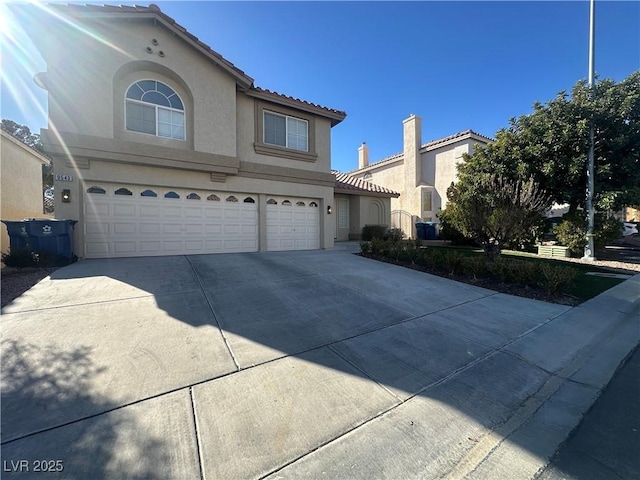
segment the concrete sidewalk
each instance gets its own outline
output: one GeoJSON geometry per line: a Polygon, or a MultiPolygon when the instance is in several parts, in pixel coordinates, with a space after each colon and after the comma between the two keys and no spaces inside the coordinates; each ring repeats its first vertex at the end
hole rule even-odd
{"type": "Polygon", "coordinates": [[[325,251],[85,261],[59,270],[3,310],[2,427],[3,478],[41,478],[34,470],[40,460],[52,460],[50,478],[218,479],[271,478],[534,478],[589,409],[622,360],[640,342],[640,274],[575,308],[510,296],[351,255],[348,247],[325,251]]]}

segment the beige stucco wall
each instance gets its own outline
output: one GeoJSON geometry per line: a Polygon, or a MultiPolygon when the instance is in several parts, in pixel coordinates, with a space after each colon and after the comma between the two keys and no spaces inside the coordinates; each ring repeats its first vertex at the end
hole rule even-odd
{"type": "Polygon", "coordinates": [[[360,240],[363,227],[367,225],[381,225],[390,226],[391,222],[391,202],[389,197],[369,196],[365,194],[352,195],[340,194],[335,194],[335,204],[338,205],[338,199],[344,199],[348,201],[349,221],[349,228],[339,228],[338,218],[339,208],[335,209],[336,216],[335,223],[337,241],[360,240]]]}
{"type": "MultiPolygon", "coordinates": [[[[305,159],[287,158],[288,152],[273,155],[256,152],[256,142],[261,139],[257,119],[260,109],[270,105],[270,100],[246,93],[237,87],[236,78],[163,26],[148,19],[113,20],[106,17],[99,21],[84,21],[95,36],[88,36],[73,28],[57,26],[43,36],[38,35],[38,46],[48,66],[47,73],[38,77],[48,91],[50,127],[42,132],[54,158],[55,174],[72,175],[73,181],[56,182],[56,218],[79,220],[74,236],[75,254],[84,257],[83,205],[85,188],[101,182],[198,189],[202,191],[212,191],[293,196],[317,199],[320,209],[320,248],[332,248],[335,234],[334,217],[327,214],[327,206],[333,205],[333,180],[330,174],[330,120],[321,116],[274,104],[274,110],[308,119],[310,147],[305,159]],[[188,137],[183,141],[124,131],[124,96],[129,84],[142,79],[154,79],[167,84],[179,94],[185,106],[188,137]],[[54,131],[54,125],[66,140],[70,154],[64,153],[54,131]],[[61,203],[62,189],[70,189],[71,203],[61,203]]],[[[266,249],[266,232],[260,231],[260,249],[266,249]]]]}
{"type": "Polygon", "coordinates": [[[87,35],[69,26],[57,26],[46,36],[36,35],[48,66],[46,74],[42,77],[48,88],[50,120],[59,131],[111,138],[120,138],[179,148],[193,148],[199,151],[236,156],[236,84],[233,78],[160,24],[154,25],[148,21],[132,20],[125,22],[91,22],[86,25],[95,35],[87,35]],[[179,93],[186,107],[187,141],[157,138],[151,135],[136,134],[124,131],[124,118],[113,113],[123,111],[124,99],[121,94],[132,82],[143,79],[161,80],[179,93]],[[148,46],[153,53],[145,53],[148,46]],[[164,52],[164,58],[159,55],[160,51],[164,52]],[[157,46],[151,42],[157,40],[157,46]]]}
{"type": "MultiPolygon", "coordinates": [[[[0,219],[5,220],[21,220],[28,217],[37,218],[51,217],[43,213],[42,166],[45,160],[38,154],[18,141],[10,137],[2,131],[0,138],[0,175],[1,179],[0,186],[0,219]]],[[[9,238],[5,224],[1,224],[0,247],[2,253],[7,253],[9,246],[9,238]]]]}

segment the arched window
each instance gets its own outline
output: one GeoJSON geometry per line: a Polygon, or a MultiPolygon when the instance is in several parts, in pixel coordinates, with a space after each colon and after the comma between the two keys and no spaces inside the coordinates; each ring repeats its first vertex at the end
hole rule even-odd
{"type": "Polygon", "coordinates": [[[277,203],[278,202],[274,199],[270,199],[265,203],[272,205],[276,205],[277,203]]]}
{"type": "Polygon", "coordinates": [[[185,140],[185,116],[183,102],[175,91],[163,83],[153,80],[141,80],[131,85],[128,89],[126,95],[126,130],[181,140],[185,140]]]}
{"type": "Polygon", "coordinates": [[[191,200],[200,200],[201,198],[199,195],[193,192],[188,195],[187,195],[186,199],[191,200]]]}
{"type": "Polygon", "coordinates": [[[147,190],[142,191],[140,195],[144,197],[157,197],[157,193],[151,190],[147,189],[147,190]]]}
{"type": "Polygon", "coordinates": [[[124,195],[131,196],[132,194],[132,192],[126,188],[123,187],[118,189],[113,193],[116,195],[124,195]]]}
{"type": "Polygon", "coordinates": [[[290,206],[292,205],[291,201],[287,200],[284,200],[282,203],[282,205],[286,206],[290,206]]]}
{"type": "Polygon", "coordinates": [[[212,194],[207,197],[208,202],[209,201],[220,201],[220,199],[217,195],[213,194],[212,194]]]}
{"type": "Polygon", "coordinates": [[[234,196],[230,196],[226,198],[226,202],[230,202],[234,203],[238,202],[238,199],[234,196]]]}
{"type": "Polygon", "coordinates": [[[98,194],[106,194],[106,190],[104,188],[96,186],[92,186],[87,189],[87,193],[98,194]]]}
{"type": "Polygon", "coordinates": [[[179,194],[173,191],[168,191],[164,196],[165,198],[178,199],[180,198],[179,194]]]}
{"type": "Polygon", "coordinates": [[[301,201],[300,201],[296,202],[297,207],[298,206],[303,206],[304,208],[305,204],[305,203],[301,201]]]}
{"type": "Polygon", "coordinates": [[[255,200],[251,197],[246,197],[243,202],[246,203],[255,203],[255,200]]]}
{"type": "Polygon", "coordinates": [[[318,205],[316,202],[310,202],[309,206],[312,207],[316,207],[317,209],[318,205]]]}

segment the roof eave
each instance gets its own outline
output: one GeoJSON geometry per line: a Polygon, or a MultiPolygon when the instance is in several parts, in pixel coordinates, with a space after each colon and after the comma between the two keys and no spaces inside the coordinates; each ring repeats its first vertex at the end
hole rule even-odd
{"type": "Polygon", "coordinates": [[[327,118],[331,121],[331,125],[332,127],[343,121],[346,117],[346,113],[332,110],[322,107],[310,104],[300,100],[286,97],[282,95],[252,88],[244,92],[249,96],[267,101],[291,108],[303,111],[327,118]]]}
{"type": "MultiPolygon", "coordinates": [[[[247,90],[254,84],[254,79],[246,74],[226,60],[220,54],[216,54],[211,47],[205,48],[205,44],[196,37],[189,33],[185,28],[181,26],[173,19],[160,11],[102,11],[95,9],[84,10],[71,8],[73,9],[61,10],[67,15],[78,18],[93,19],[111,18],[127,20],[134,19],[149,19],[157,21],[177,36],[182,39],[214,63],[232,76],[241,90],[247,90]]],[[[63,5],[56,7],[69,7],[63,5]]]]}

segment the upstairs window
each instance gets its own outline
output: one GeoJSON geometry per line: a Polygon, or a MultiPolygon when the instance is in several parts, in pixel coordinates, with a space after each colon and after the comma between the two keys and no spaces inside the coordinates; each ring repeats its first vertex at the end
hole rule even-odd
{"type": "Polygon", "coordinates": [[[182,101],[176,92],[168,86],[160,82],[152,80],[142,80],[131,85],[126,94],[126,130],[180,140],[185,140],[185,115],[182,101]]]}
{"type": "Polygon", "coordinates": [[[264,143],[306,152],[308,151],[308,121],[289,116],[264,111],[264,143]]]}

